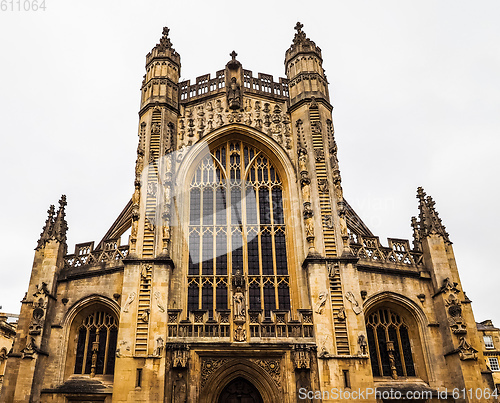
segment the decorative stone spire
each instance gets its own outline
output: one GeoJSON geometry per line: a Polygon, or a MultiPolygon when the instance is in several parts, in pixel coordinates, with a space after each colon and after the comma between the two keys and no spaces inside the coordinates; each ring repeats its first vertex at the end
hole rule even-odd
{"type": "Polygon", "coordinates": [[[417,199],[419,199],[419,217],[418,222],[415,217],[412,217],[412,225],[414,233],[414,245],[416,249],[420,249],[420,243],[422,239],[431,234],[438,234],[442,236],[446,243],[451,243],[449,236],[444,225],[443,225],[438,213],[435,209],[435,203],[431,196],[427,196],[422,187],[418,187],[417,192],[417,199]]]}
{"type": "Polygon", "coordinates": [[[294,55],[298,53],[307,52],[314,52],[318,54],[321,59],[321,49],[311,40],[307,37],[304,31],[302,31],[303,25],[298,21],[294,29],[297,31],[293,39],[293,43],[286,53],[286,60],[288,60],[294,55]]]}
{"type": "Polygon", "coordinates": [[[285,54],[285,69],[289,83],[289,87],[290,107],[293,108],[296,103],[306,100],[310,101],[313,96],[318,102],[322,102],[328,105],[327,107],[331,110],[329,103],[328,82],[322,64],[322,57],[321,50],[313,41],[308,38],[303,30],[303,25],[299,21],[295,27],[296,32],[291,45],[285,54]]]}
{"type": "Polygon", "coordinates": [[[35,250],[38,250],[44,246],[47,241],[51,239],[54,222],[55,205],[51,205],[47,211],[48,215],[46,222],[41,234],[36,247],[35,250]]]}
{"type": "Polygon", "coordinates": [[[57,240],[60,242],[66,242],[66,235],[68,227],[67,223],[65,219],[65,207],[67,204],[65,195],[62,195],[59,201],[59,208],[54,223],[52,235],[52,238],[57,240]]]}
{"type": "Polygon", "coordinates": [[[171,50],[175,52],[175,49],[172,48],[172,44],[168,36],[169,34],[170,29],[168,27],[164,27],[162,32],[162,36],[160,40],[160,43],[155,46],[155,49],[162,51],[171,50]]]}

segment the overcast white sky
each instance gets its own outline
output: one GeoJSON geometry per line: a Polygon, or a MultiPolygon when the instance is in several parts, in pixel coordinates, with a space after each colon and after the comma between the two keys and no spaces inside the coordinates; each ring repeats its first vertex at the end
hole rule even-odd
{"type": "Polygon", "coordinates": [[[284,53],[293,39],[295,22],[301,21],[308,36],[321,47],[329,83],[345,197],[385,245],[387,237],[411,238],[410,217],[417,214],[416,188],[421,185],[432,197],[452,239],[464,289],[472,301],[477,322],[491,317],[500,327],[498,296],[500,272],[495,253],[499,250],[498,221],[498,198],[500,103],[500,2],[494,1],[269,1],[237,2],[199,1],[75,1],[45,0],[46,11],[0,11],[0,98],[2,194],[0,204],[2,215],[0,238],[0,303],[4,311],[17,313],[29,280],[35,246],[50,204],[56,204],[61,194],[67,194],[68,246],[71,253],[76,242],[99,241],[132,194],[141,81],[147,52],[159,41],[163,25],[170,26],[172,43],[181,56],[183,80],[222,69],[234,48],[245,69],[284,77],[284,53]]]}

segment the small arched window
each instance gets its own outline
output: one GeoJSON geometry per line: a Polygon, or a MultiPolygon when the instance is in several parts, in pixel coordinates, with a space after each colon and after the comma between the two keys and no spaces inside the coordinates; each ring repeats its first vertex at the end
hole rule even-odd
{"type": "Polygon", "coordinates": [[[115,356],[117,341],[117,334],[118,330],[116,318],[112,315],[103,311],[94,311],[83,318],[76,328],[77,337],[76,350],[76,354],[74,370],[74,374],[89,374],[91,377],[98,374],[107,375],[112,375],[114,370],[115,356]]]}
{"type": "Polygon", "coordinates": [[[378,377],[411,377],[416,376],[413,357],[410,340],[410,334],[409,327],[404,317],[388,308],[381,308],[371,313],[368,317],[366,325],[373,376],[378,377]]]}

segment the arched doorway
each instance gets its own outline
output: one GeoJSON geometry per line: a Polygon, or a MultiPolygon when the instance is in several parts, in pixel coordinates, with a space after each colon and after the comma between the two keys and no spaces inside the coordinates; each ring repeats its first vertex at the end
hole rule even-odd
{"type": "Polygon", "coordinates": [[[230,382],[222,391],[218,399],[218,403],[263,403],[263,400],[261,396],[256,387],[244,378],[238,377],[230,382]]]}

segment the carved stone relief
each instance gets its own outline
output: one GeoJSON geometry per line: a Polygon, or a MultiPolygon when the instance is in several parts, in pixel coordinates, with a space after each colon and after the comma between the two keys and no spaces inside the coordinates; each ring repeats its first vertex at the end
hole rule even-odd
{"type": "Polygon", "coordinates": [[[211,107],[214,101],[208,101],[194,107],[188,107],[178,121],[179,133],[179,145],[191,145],[212,131],[226,124],[237,123],[244,124],[262,131],[277,142],[288,151],[292,150],[291,132],[290,121],[283,105],[278,103],[272,104],[266,102],[262,110],[260,101],[253,101],[252,109],[252,99],[246,97],[241,102],[241,91],[235,82],[228,86],[227,97],[215,100],[215,108],[211,107]]]}
{"type": "Polygon", "coordinates": [[[239,324],[234,331],[234,340],[238,342],[244,342],[246,339],[246,331],[241,324],[239,324]]]}
{"type": "Polygon", "coordinates": [[[154,295],[156,302],[158,308],[162,313],[165,312],[165,308],[161,299],[161,295],[159,291],[156,291],[154,294],[154,295]]]}
{"type": "Polygon", "coordinates": [[[362,311],[362,309],[354,296],[352,292],[348,291],[345,295],[346,300],[350,302],[351,304],[352,309],[356,315],[360,314],[362,311]]]}
{"type": "Polygon", "coordinates": [[[201,365],[201,387],[203,388],[211,374],[212,374],[219,368],[224,364],[230,360],[223,358],[203,358],[201,365]]]}
{"type": "Polygon", "coordinates": [[[478,351],[471,346],[463,336],[461,338],[460,336],[460,341],[457,351],[458,349],[460,359],[464,361],[467,360],[477,360],[477,353],[478,351]]]}
{"type": "Polygon", "coordinates": [[[128,297],[122,309],[124,313],[128,313],[129,312],[129,308],[132,302],[135,300],[136,294],[135,292],[131,292],[128,297]]]}
{"type": "Polygon", "coordinates": [[[327,299],[328,294],[327,291],[321,291],[318,296],[318,300],[315,305],[314,311],[319,314],[323,313],[322,312],[327,299]]]}
{"type": "Polygon", "coordinates": [[[189,359],[189,346],[183,344],[175,345],[171,345],[170,348],[172,351],[172,368],[187,368],[189,359]]]}
{"type": "Polygon", "coordinates": [[[268,373],[276,384],[277,386],[281,386],[281,372],[280,361],[277,359],[250,359],[250,361],[258,365],[268,373]]]}
{"type": "Polygon", "coordinates": [[[311,347],[306,345],[295,345],[293,353],[293,361],[295,369],[310,369],[311,361],[311,347]]]}

